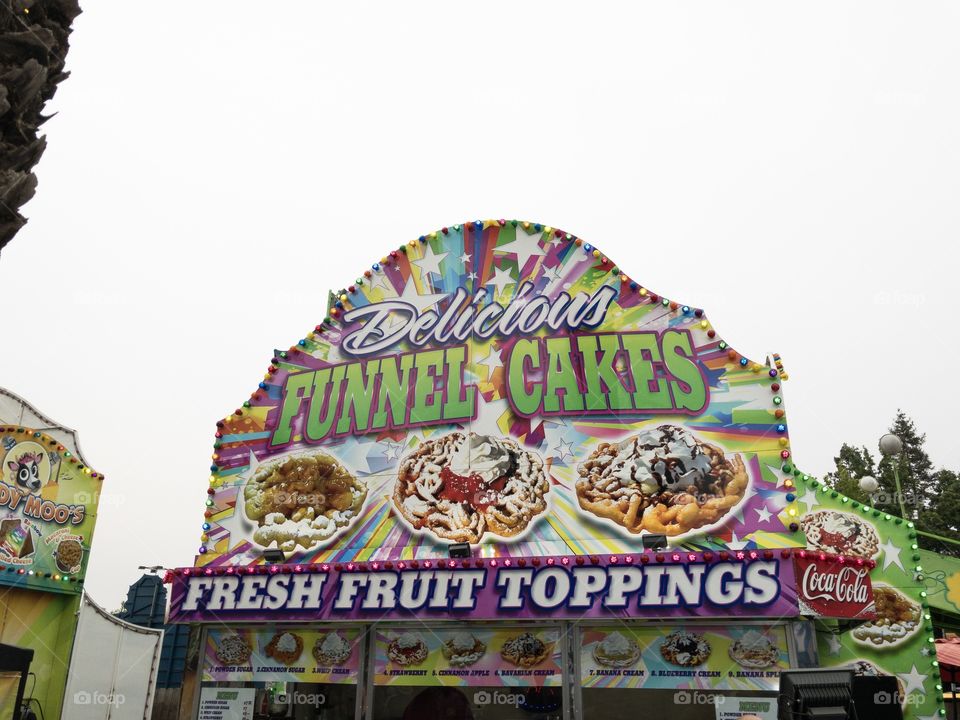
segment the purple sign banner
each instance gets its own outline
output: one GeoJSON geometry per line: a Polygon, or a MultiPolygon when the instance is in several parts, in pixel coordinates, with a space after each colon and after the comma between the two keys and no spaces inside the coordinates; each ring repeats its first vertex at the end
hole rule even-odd
{"type": "Polygon", "coordinates": [[[635,617],[793,617],[799,615],[791,549],[726,552],[641,552],[631,555],[419,561],[211,568],[183,568],[172,576],[170,622],[323,621],[433,620],[630,618],[635,617]]]}

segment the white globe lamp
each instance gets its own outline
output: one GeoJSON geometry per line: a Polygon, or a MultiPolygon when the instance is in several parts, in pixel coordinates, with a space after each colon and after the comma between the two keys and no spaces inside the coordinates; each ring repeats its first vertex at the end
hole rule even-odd
{"type": "Polygon", "coordinates": [[[875,477],[867,475],[863,477],[859,480],[859,486],[862,491],[869,495],[871,495],[877,492],[879,488],[879,483],[875,477]]]}
{"type": "Polygon", "coordinates": [[[903,444],[900,438],[893,434],[888,433],[881,437],[879,441],[879,448],[881,453],[885,456],[890,456],[897,455],[903,450],[903,444]]]}

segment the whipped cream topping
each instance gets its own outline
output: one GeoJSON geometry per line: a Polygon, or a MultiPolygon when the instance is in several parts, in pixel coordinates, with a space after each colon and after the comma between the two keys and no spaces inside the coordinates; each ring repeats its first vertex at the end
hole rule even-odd
{"type": "Polygon", "coordinates": [[[336,632],[328,633],[321,644],[321,652],[326,655],[335,657],[344,653],[349,647],[346,641],[336,632]]]}
{"type": "Polygon", "coordinates": [[[468,651],[473,650],[476,645],[476,640],[472,634],[460,632],[455,634],[451,637],[450,644],[454,650],[463,651],[468,651]]]}
{"type": "Polygon", "coordinates": [[[490,483],[508,474],[514,462],[514,457],[510,448],[499,438],[491,436],[470,433],[465,438],[455,449],[451,458],[451,469],[455,472],[463,475],[478,474],[485,482],[490,483]]]}
{"type": "Polygon", "coordinates": [[[825,518],[821,529],[833,534],[837,534],[847,538],[851,537],[858,533],[858,526],[847,516],[839,513],[835,513],[825,518]]]}
{"type": "Polygon", "coordinates": [[[629,654],[631,649],[631,644],[629,640],[619,632],[614,632],[606,636],[606,637],[600,644],[601,651],[609,656],[621,656],[629,654]]]}
{"type": "Polygon", "coordinates": [[[406,632],[397,637],[397,646],[402,649],[412,649],[418,647],[422,642],[418,636],[412,633],[406,632]]]}
{"type": "Polygon", "coordinates": [[[288,633],[283,633],[278,639],[276,645],[277,650],[284,653],[295,652],[297,648],[296,640],[292,634],[288,633]]]}
{"type": "Polygon", "coordinates": [[[771,645],[771,642],[762,634],[754,630],[747,631],[738,641],[743,648],[754,650],[764,649],[771,645]]]}
{"type": "Polygon", "coordinates": [[[617,447],[617,454],[604,474],[608,473],[626,485],[636,482],[644,494],[653,495],[662,490],[682,491],[701,482],[711,469],[711,458],[705,454],[692,435],[681,427],[665,425],[656,428],[648,429],[620,443],[617,447]]]}

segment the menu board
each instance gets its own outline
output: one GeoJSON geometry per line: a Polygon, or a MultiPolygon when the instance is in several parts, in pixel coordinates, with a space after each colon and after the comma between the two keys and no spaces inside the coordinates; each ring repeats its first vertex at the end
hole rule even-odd
{"type": "Polygon", "coordinates": [[[482,629],[462,627],[442,629],[420,627],[382,630],[377,633],[375,647],[375,684],[380,685],[416,685],[534,687],[562,686],[562,638],[559,628],[525,627],[482,629]]]}
{"type": "Polygon", "coordinates": [[[770,697],[721,697],[722,702],[717,701],[714,706],[716,720],[777,720],[778,712],[777,699],[770,697]]]}
{"type": "Polygon", "coordinates": [[[253,720],[256,690],[252,688],[226,688],[205,687],[201,691],[198,720],[253,720]]]}
{"type": "Polygon", "coordinates": [[[362,651],[360,630],[356,628],[307,628],[259,627],[218,628],[208,631],[204,655],[203,680],[208,682],[221,681],[279,681],[356,684],[362,651]]]}
{"type": "Polygon", "coordinates": [[[730,625],[726,626],[697,626],[631,627],[622,626],[591,627],[582,629],[580,654],[581,684],[585,687],[612,688],[645,688],[777,691],[780,671],[790,666],[785,626],[730,625]]]}

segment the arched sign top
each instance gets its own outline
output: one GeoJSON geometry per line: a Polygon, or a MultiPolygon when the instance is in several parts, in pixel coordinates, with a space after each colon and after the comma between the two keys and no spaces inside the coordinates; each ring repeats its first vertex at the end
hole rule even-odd
{"type": "Polygon", "coordinates": [[[535,223],[499,220],[445,227],[392,250],[354,282],[330,297],[327,318],[288,350],[277,352],[262,382],[244,406],[219,423],[199,563],[251,564],[272,548],[295,562],[445,556],[450,543],[466,542],[491,555],[620,552],[639,547],[642,534],[666,534],[675,545],[697,550],[743,546],[758,534],[788,532],[791,521],[779,497],[789,486],[789,449],[780,391],[782,369],[752,362],[727,346],[702,312],[650,292],[590,244],[566,232],[535,223]]]}

